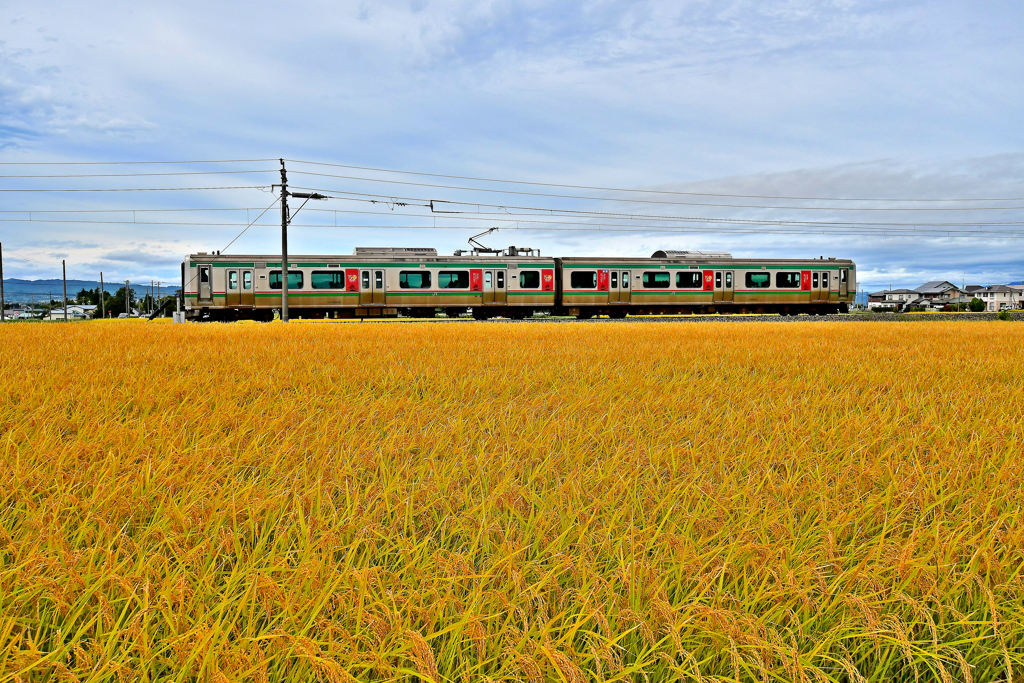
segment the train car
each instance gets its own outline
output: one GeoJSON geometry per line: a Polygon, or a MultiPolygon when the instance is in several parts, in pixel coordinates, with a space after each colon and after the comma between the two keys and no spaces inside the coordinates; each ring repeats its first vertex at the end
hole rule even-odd
{"type": "Polygon", "coordinates": [[[559,258],[558,278],[559,312],[585,319],[599,314],[621,319],[627,315],[697,313],[777,313],[785,315],[845,312],[854,301],[857,288],[855,264],[851,261],[832,258],[806,259],[735,259],[726,252],[658,251],[649,258],[559,258]]]}
{"type": "MultiPolygon", "coordinates": [[[[556,307],[555,259],[535,256],[513,249],[494,255],[439,256],[433,248],[357,248],[353,255],[290,256],[288,271],[289,318],[344,318],[393,316],[434,317],[440,308],[451,317],[471,311],[477,319],[501,316],[521,319],[539,310],[551,311],[556,307]]],[[[187,257],[182,265],[182,289],[187,320],[271,320],[282,305],[282,269],[280,255],[225,255],[200,252],[187,257]]]]}

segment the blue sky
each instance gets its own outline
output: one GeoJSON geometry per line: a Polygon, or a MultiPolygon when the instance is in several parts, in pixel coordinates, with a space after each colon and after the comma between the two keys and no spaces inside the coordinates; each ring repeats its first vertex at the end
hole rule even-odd
{"type": "MultiPolygon", "coordinates": [[[[286,158],[457,175],[621,188],[802,197],[936,198],[1024,197],[1024,5],[1018,2],[428,2],[165,3],[0,2],[0,162],[286,158]]],[[[767,225],[756,232],[631,233],[505,230],[488,238],[497,245],[528,244],[550,254],[648,255],[657,248],[720,248],[744,255],[851,257],[858,261],[864,287],[913,286],[936,277],[984,283],[1024,279],[1021,240],[978,234],[871,236],[830,228],[822,234],[789,234],[767,225]]],[[[242,212],[191,212],[189,225],[126,225],[32,221],[0,222],[7,277],[53,277],[66,257],[70,277],[173,281],[184,253],[223,248],[239,231],[242,212]]],[[[343,191],[524,206],[721,218],[910,223],[1024,221],[1024,201],[920,205],[877,201],[852,204],[730,199],[716,203],[800,206],[796,209],[641,204],[494,194],[293,175],[292,183],[343,191]]],[[[5,211],[263,208],[273,200],[265,189],[232,191],[144,193],[0,193],[5,211]]],[[[445,252],[464,246],[468,231],[334,228],[334,214],[309,212],[292,232],[292,253],[349,252],[356,245],[429,245],[445,252]]],[[[266,185],[277,181],[271,172],[250,175],[151,179],[2,179],[2,188],[266,185]]],[[[434,220],[334,198],[316,208],[381,211],[389,215],[341,214],[339,225],[432,225],[434,220]]],[[[207,167],[2,167],[2,174],[201,170],[207,167]]],[[[235,253],[274,252],[281,246],[274,226],[256,225],[231,247],[235,253]]],[[[291,169],[388,179],[400,176],[289,164],[291,169]]],[[[269,171],[277,165],[264,162],[225,167],[269,171]]],[[[405,181],[470,184],[404,176],[405,181]]]]}

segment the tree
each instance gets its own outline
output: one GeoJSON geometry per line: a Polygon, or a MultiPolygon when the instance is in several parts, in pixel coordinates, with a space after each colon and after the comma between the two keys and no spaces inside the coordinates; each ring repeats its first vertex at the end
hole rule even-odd
{"type": "Polygon", "coordinates": [[[985,302],[975,296],[971,301],[969,305],[971,312],[981,312],[985,310],[985,302]]]}
{"type": "MultiPolygon", "coordinates": [[[[107,317],[112,318],[116,318],[122,313],[126,313],[125,304],[126,288],[122,286],[112,297],[109,292],[105,292],[105,305],[107,317]]],[[[138,303],[133,289],[128,288],[127,292],[129,307],[136,308],[138,303]]],[[[98,307],[93,314],[97,317],[100,315],[98,307]]]]}

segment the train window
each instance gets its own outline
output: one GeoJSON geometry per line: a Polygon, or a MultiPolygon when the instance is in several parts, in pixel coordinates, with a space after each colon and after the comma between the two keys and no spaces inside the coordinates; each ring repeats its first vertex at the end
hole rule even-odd
{"type": "Polygon", "coordinates": [[[812,288],[817,289],[819,285],[818,280],[818,274],[819,273],[816,272],[812,273],[812,288]]]}
{"type": "Polygon", "coordinates": [[[846,269],[841,269],[840,272],[840,283],[845,283],[847,282],[848,274],[848,270],[846,269]]]}
{"type": "Polygon", "coordinates": [[[670,273],[662,271],[658,271],[656,272],[644,272],[642,280],[644,288],[667,288],[671,285],[670,278],[670,273]]]}
{"type": "Polygon", "coordinates": [[[722,278],[722,271],[721,273],[720,271],[715,273],[715,287],[717,288],[721,288],[723,279],[722,278]]]}
{"type": "Polygon", "coordinates": [[[440,271],[438,274],[438,287],[444,289],[444,288],[465,289],[469,289],[469,271],[440,271]]]}
{"type": "Polygon", "coordinates": [[[238,272],[233,270],[228,272],[228,290],[238,290],[238,272]]]}
{"type": "Polygon", "coordinates": [[[701,271],[684,271],[676,273],[676,286],[679,288],[688,288],[699,289],[703,287],[702,276],[701,271]]]}
{"type": "Polygon", "coordinates": [[[570,285],[572,289],[595,289],[597,286],[597,275],[596,271],[573,271],[570,276],[570,285]]]}
{"type": "MultiPolygon", "coordinates": [[[[304,284],[303,271],[294,271],[288,270],[288,284],[289,290],[294,289],[302,289],[304,284]]],[[[270,272],[269,288],[273,289],[282,289],[282,271],[278,270],[270,272]]]]}
{"type": "MultiPolygon", "coordinates": [[[[745,285],[747,289],[767,288],[771,287],[770,274],[766,272],[747,272],[745,275],[745,285]]],[[[797,273],[797,281],[799,285],[799,273],[797,273]]],[[[779,277],[777,275],[777,285],[779,281],[779,277]]]]}
{"type": "Polygon", "coordinates": [[[622,289],[628,289],[629,285],[629,271],[622,271],[622,279],[621,283],[622,289]]]}
{"type": "Polygon", "coordinates": [[[732,289],[733,285],[733,273],[729,270],[725,275],[725,287],[728,289],[732,289]]]}
{"type": "Polygon", "coordinates": [[[821,284],[823,289],[830,289],[830,274],[826,272],[821,274],[821,284]]]}
{"type": "Polygon", "coordinates": [[[491,290],[492,286],[492,271],[484,271],[484,285],[486,290],[491,290]]]}
{"type": "Polygon", "coordinates": [[[537,271],[521,271],[519,275],[519,286],[523,289],[536,289],[540,287],[540,273],[537,271]]]}
{"type": "Polygon", "coordinates": [[[399,283],[400,289],[428,289],[431,285],[431,273],[428,271],[400,271],[399,283]]]}
{"type": "Polygon", "coordinates": [[[500,270],[496,272],[496,287],[499,289],[503,289],[505,286],[505,270],[500,270]]]}
{"type": "Polygon", "coordinates": [[[618,271],[612,271],[610,275],[610,284],[611,288],[616,289],[618,288],[618,271]]]}
{"type": "Polygon", "coordinates": [[[199,279],[200,283],[205,284],[209,284],[210,266],[201,266],[198,268],[199,272],[199,279]]]}
{"type": "Polygon", "coordinates": [[[311,287],[314,289],[345,289],[346,285],[345,278],[345,273],[342,271],[315,271],[311,273],[311,287]]]}
{"type": "Polygon", "coordinates": [[[366,270],[361,271],[360,280],[361,288],[364,292],[370,289],[370,271],[366,270]]]}
{"type": "Polygon", "coordinates": [[[778,272],[776,275],[776,287],[781,288],[800,288],[801,284],[801,276],[800,272],[778,272]]]}
{"type": "Polygon", "coordinates": [[[383,290],[384,286],[384,271],[378,270],[375,273],[375,287],[378,291],[383,290]]]}
{"type": "Polygon", "coordinates": [[[243,276],[242,281],[244,290],[252,290],[252,271],[243,271],[243,276]]]}

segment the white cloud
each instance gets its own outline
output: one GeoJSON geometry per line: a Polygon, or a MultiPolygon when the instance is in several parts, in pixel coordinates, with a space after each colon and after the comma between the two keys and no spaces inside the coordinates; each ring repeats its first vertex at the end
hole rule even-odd
{"type": "MultiPolygon", "coordinates": [[[[1020,4],[877,0],[676,2],[490,0],[299,2],[283,13],[274,3],[83,3],[16,0],[5,7],[13,22],[0,46],[0,160],[243,158],[284,156],[441,172],[624,187],[731,188],[751,194],[854,196],[978,196],[1020,190],[1024,136],[1024,50],[1017,34],[1024,12],[1020,4]]],[[[860,259],[862,277],[919,279],[962,271],[995,280],[1018,270],[1016,242],[730,235],[524,235],[546,250],[649,252],[658,247],[695,245],[800,254],[831,250],[860,259]]],[[[31,240],[77,240],[99,245],[92,250],[68,248],[75,264],[175,275],[172,261],[189,250],[221,248],[239,231],[211,212],[200,226],[33,223],[23,234],[4,222],[4,243],[30,254],[31,240]],[[135,262],[104,260],[104,253],[132,253],[143,238],[150,244],[135,262]],[[145,260],[161,250],[169,255],[164,263],[145,260]]],[[[265,192],[182,194],[4,196],[6,210],[255,207],[270,203],[265,192]]],[[[296,231],[297,248],[333,252],[385,239],[433,243],[446,250],[463,246],[464,233],[296,231]]],[[[239,242],[239,249],[276,250],[274,229],[256,227],[239,242]]],[[[703,215],[750,217],[764,211],[686,207],[703,215]]],[[[373,185],[337,180],[327,186],[362,191],[373,185]]],[[[14,264],[30,277],[34,264],[14,264]]]]}

